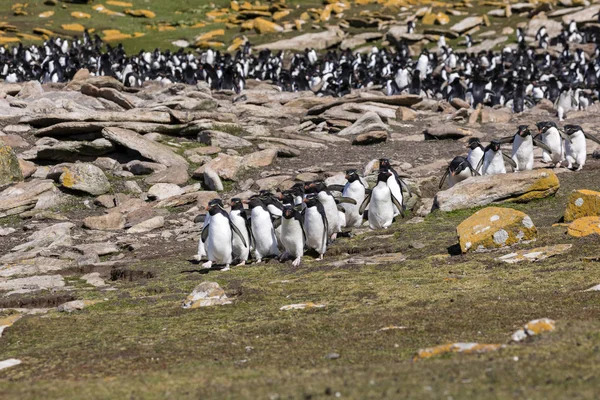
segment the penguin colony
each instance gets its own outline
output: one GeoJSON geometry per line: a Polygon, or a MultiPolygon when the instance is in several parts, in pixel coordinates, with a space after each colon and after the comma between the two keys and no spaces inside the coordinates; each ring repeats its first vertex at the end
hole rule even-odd
{"type": "MultiPolygon", "coordinates": [[[[550,39],[544,26],[539,29],[533,46],[526,43],[524,33],[519,27],[516,31],[517,46],[505,47],[501,52],[483,51],[476,54],[468,50],[474,43],[468,34],[464,44],[468,51],[454,51],[442,34],[435,50],[425,50],[413,61],[407,42],[389,37],[390,47],[381,49],[373,48],[369,54],[353,53],[349,50],[328,52],[321,57],[312,48],[293,55],[284,62],[284,53],[263,50],[254,55],[249,41],[233,55],[217,51],[193,52],[181,49],[177,52],[155,50],[151,52],[144,51],[128,56],[121,45],[114,47],[85,31],[83,36],[74,39],[54,38],[39,46],[24,47],[22,43],[9,49],[0,46],[0,78],[8,82],[35,80],[42,82],[64,82],[72,79],[78,69],[87,68],[92,75],[106,75],[115,77],[130,87],[141,86],[145,81],[178,82],[189,84],[205,81],[215,90],[234,90],[239,93],[244,89],[246,79],[268,80],[278,85],[283,91],[300,91],[311,90],[319,95],[343,96],[355,89],[380,87],[389,95],[408,93],[450,101],[455,98],[466,100],[474,107],[480,104],[507,106],[517,113],[543,99],[554,101],[560,121],[569,110],[584,109],[593,101],[599,99],[600,50],[597,46],[591,58],[581,48],[570,50],[575,44],[598,43],[600,37],[593,26],[580,30],[574,21],[565,26],[558,37],[550,39]],[[545,50],[551,45],[560,45],[563,50],[558,57],[545,50]]],[[[408,34],[415,31],[415,21],[409,21],[408,34]]]]}
{"type": "Polygon", "coordinates": [[[231,264],[244,265],[251,256],[257,264],[267,257],[276,257],[282,260],[292,259],[292,266],[298,267],[306,250],[311,250],[321,260],[330,244],[344,231],[361,226],[366,219],[371,229],[387,229],[398,215],[404,217],[405,205],[405,196],[412,196],[410,190],[399,174],[391,166],[388,159],[380,159],[376,186],[369,190],[367,182],[353,169],[346,171],[346,183],[342,185],[327,185],[322,181],[296,183],[292,188],[274,193],[264,191],[243,201],[237,198],[231,199],[231,212],[227,212],[221,199],[210,200],[207,214],[203,216],[203,226],[196,260],[209,259],[202,266],[207,269],[216,264],[225,265],[224,270],[228,270],[231,264]],[[334,192],[342,194],[334,196],[334,192]]]}

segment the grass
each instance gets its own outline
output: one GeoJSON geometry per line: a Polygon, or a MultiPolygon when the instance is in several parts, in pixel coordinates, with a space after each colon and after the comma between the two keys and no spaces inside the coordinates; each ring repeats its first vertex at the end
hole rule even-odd
{"type": "Polygon", "coordinates": [[[561,175],[562,188],[555,197],[531,203],[505,205],[527,212],[540,230],[537,242],[519,247],[530,248],[558,243],[573,243],[572,252],[536,263],[508,265],[494,259],[510,250],[450,257],[447,249],[456,243],[454,228],[474,210],[430,214],[421,224],[396,223],[386,232],[376,231],[338,240],[321,263],[306,256],[301,268],[275,262],[236,268],[227,273],[202,273],[186,260],[194,254],[195,243],[189,242],[183,250],[166,246],[161,257],[127,265],[126,269],[143,271],[133,280],[108,281],[119,290],[106,292],[75,284],[74,297],[107,300],[72,314],[52,312],[43,316],[25,316],[2,334],[0,359],[19,358],[24,364],[0,372],[0,395],[3,399],[52,398],[278,398],[328,398],[339,393],[342,398],[595,398],[599,382],[600,331],[598,294],[583,291],[600,280],[600,264],[583,262],[582,257],[597,255],[598,238],[576,239],[565,236],[563,227],[552,227],[563,211],[568,193],[585,181],[590,189],[599,189],[598,171],[561,175]],[[449,355],[421,361],[411,360],[418,349],[456,341],[507,344],[501,351],[477,355],[449,355]],[[234,301],[231,305],[183,311],[181,302],[198,283],[205,280],[217,281],[234,301]],[[510,335],[529,320],[544,317],[557,320],[556,332],[541,335],[524,344],[508,344],[510,335]],[[340,261],[359,256],[366,258],[389,252],[401,252],[407,257],[404,262],[368,264],[340,261]],[[279,311],[280,306],[310,301],[327,305],[319,310],[279,311]],[[416,250],[408,244],[420,240],[426,247],[416,250]],[[392,325],[406,327],[382,332],[378,329],[392,325]],[[328,359],[327,354],[339,353],[339,359],[328,359]]]}

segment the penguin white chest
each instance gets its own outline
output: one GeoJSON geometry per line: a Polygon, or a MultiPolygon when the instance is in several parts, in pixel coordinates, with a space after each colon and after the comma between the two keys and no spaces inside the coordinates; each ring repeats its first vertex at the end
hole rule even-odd
{"type": "Polygon", "coordinates": [[[250,242],[245,220],[240,214],[240,210],[234,210],[230,212],[231,222],[235,225],[242,234],[244,240],[247,245],[245,245],[241,238],[237,234],[233,234],[232,239],[232,250],[234,257],[238,258],[242,261],[246,261],[248,259],[250,242]]]}
{"type": "Polygon", "coordinates": [[[368,218],[369,224],[371,229],[380,229],[389,227],[392,223],[394,216],[394,206],[391,199],[391,191],[385,183],[379,182],[377,186],[372,190],[371,199],[369,206],[368,218]]]}
{"type": "Polygon", "coordinates": [[[324,254],[326,248],[327,238],[327,233],[324,232],[325,228],[323,218],[316,207],[308,207],[305,211],[305,221],[304,223],[306,231],[306,243],[308,247],[316,250],[320,254],[324,254]]]}
{"type": "MultiPolygon", "coordinates": [[[[393,175],[387,179],[387,186],[394,197],[398,202],[399,204],[403,204],[403,197],[401,188],[395,176],[393,175]]],[[[392,205],[394,212],[393,216],[396,216],[400,214],[400,210],[392,203],[392,205]]]]}
{"type": "Polygon", "coordinates": [[[269,212],[261,207],[256,207],[252,209],[251,218],[251,226],[255,245],[254,252],[257,260],[263,259],[261,258],[268,255],[278,255],[277,241],[269,212]]]}
{"type": "MultiPolygon", "coordinates": [[[[484,154],[483,150],[479,147],[475,147],[477,148],[470,150],[467,159],[473,168],[473,169],[477,168],[478,165],[482,158],[484,154]]],[[[482,166],[476,171],[481,174],[481,169],[482,171],[483,166],[482,166]]]]}
{"type": "Polygon", "coordinates": [[[342,196],[354,199],[357,203],[356,205],[347,203],[342,203],[343,208],[345,209],[346,221],[346,226],[353,227],[359,227],[362,223],[363,218],[359,211],[360,206],[364,200],[365,196],[365,188],[360,181],[356,180],[346,185],[342,193],[342,196]]]}
{"type": "Polygon", "coordinates": [[[302,256],[304,251],[304,239],[302,227],[299,221],[294,218],[286,219],[288,218],[283,218],[282,223],[282,232],[281,236],[282,242],[287,253],[295,258],[302,256]]]}
{"type": "Polygon", "coordinates": [[[232,259],[232,233],[228,218],[221,214],[216,214],[210,217],[210,222],[208,226],[209,232],[208,237],[205,244],[208,260],[217,263],[230,264],[232,259]]]}
{"type": "Polygon", "coordinates": [[[551,154],[544,150],[543,151],[543,160],[546,162],[552,162],[556,164],[560,163],[563,159],[564,156],[563,141],[557,129],[558,128],[550,127],[542,137],[542,141],[552,150],[551,154]]]}
{"type": "Polygon", "coordinates": [[[483,174],[486,175],[501,174],[506,173],[506,169],[501,151],[494,152],[492,151],[487,151],[484,157],[484,163],[483,174]]]}
{"type": "Polygon", "coordinates": [[[455,176],[449,175],[448,178],[448,186],[451,187],[460,182],[467,179],[467,178],[471,177],[471,172],[468,168],[463,170],[459,173],[454,175],[455,176]]]}
{"type": "Polygon", "coordinates": [[[517,164],[517,171],[532,170],[533,168],[534,157],[533,154],[533,144],[531,136],[524,138],[519,135],[515,135],[513,146],[513,152],[512,157],[513,161],[517,164]]]}
{"type": "Polygon", "coordinates": [[[577,164],[580,171],[585,164],[586,160],[587,145],[585,137],[581,131],[575,133],[570,136],[571,141],[565,141],[565,150],[566,158],[568,162],[568,168],[572,168],[573,164],[577,164]]]}
{"type": "Polygon", "coordinates": [[[328,234],[331,235],[341,231],[341,229],[338,212],[337,206],[333,197],[326,192],[320,191],[317,197],[319,201],[323,206],[327,218],[328,224],[328,234]]]}

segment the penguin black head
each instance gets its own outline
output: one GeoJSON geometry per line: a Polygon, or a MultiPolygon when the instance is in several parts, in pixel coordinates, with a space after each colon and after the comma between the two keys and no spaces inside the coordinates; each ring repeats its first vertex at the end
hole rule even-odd
{"type": "Polygon", "coordinates": [[[490,149],[495,152],[497,152],[500,150],[501,146],[501,145],[500,141],[496,140],[492,140],[488,146],[488,149],[490,149]]]}
{"type": "Polygon", "coordinates": [[[311,191],[310,193],[316,193],[327,190],[327,187],[323,181],[315,181],[309,184],[309,189],[310,187],[311,191]]]}
{"type": "Polygon", "coordinates": [[[481,143],[479,138],[470,138],[468,142],[468,143],[467,147],[471,149],[472,150],[474,150],[479,147],[483,149],[483,147],[481,143]]]}
{"type": "Polygon", "coordinates": [[[391,165],[389,159],[385,158],[381,158],[379,161],[379,168],[382,169],[391,169],[391,165]]]}
{"type": "Polygon", "coordinates": [[[356,169],[348,169],[347,171],[346,169],[346,173],[345,177],[348,182],[353,182],[359,179],[360,179],[356,169]]]}
{"type": "Polygon", "coordinates": [[[208,207],[208,211],[210,214],[212,216],[218,213],[225,213],[225,211],[222,200],[220,199],[212,199],[214,200],[209,201],[208,207]]]}
{"type": "Polygon", "coordinates": [[[527,137],[525,136],[531,135],[531,133],[528,127],[528,125],[520,125],[518,128],[518,135],[522,137],[527,137]]]}
{"type": "Polygon", "coordinates": [[[304,201],[306,203],[307,207],[313,207],[317,206],[319,201],[318,200],[317,196],[313,193],[314,194],[308,194],[304,201]]]}
{"type": "Polygon", "coordinates": [[[386,168],[382,168],[384,169],[380,169],[377,180],[377,182],[387,182],[387,181],[392,175],[392,173],[386,168]]]}
{"type": "Polygon", "coordinates": [[[469,163],[466,158],[465,158],[461,156],[456,156],[450,163],[448,167],[448,170],[451,176],[454,176],[459,174],[464,170],[468,168],[469,168],[469,163]]]}
{"type": "Polygon", "coordinates": [[[295,218],[299,220],[301,216],[297,209],[296,209],[291,205],[285,205],[283,211],[283,218],[288,219],[290,219],[295,218]]]}
{"type": "Polygon", "coordinates": [[[266,208],[265,204],[262,199],[257,196],[252,196],[248,201],[249,208],[252,209],[258,207],[260,207],[266,209],[266,208]]]}
{"type": "Polygon", "coordinates": [[[566,134],[570,136],[579,131],[583,131],[582,127],[578,125],[565,125],[564,128],[566,134]]]}
{"type": "Polygon", "coordinates": [[[242,200],[239,198],[233,198],[229,201],[231,201],[231,209],[234,210],[242,210],[244,207],[242,200]]]}
{"type": "Polygon", "coordinates": [[[556,124],[552,121],[543,121],[536,123],[537,128],[540,133],[544,133],[549,129],[552,127],[557,128],[556,124]]]}

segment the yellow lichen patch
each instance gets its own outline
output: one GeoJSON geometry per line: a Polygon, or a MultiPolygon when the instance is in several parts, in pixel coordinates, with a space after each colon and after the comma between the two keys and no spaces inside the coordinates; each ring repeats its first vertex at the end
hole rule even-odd
{"type": "Polygon", "coordinates": [[[69,188],[73,187],[76,181],[76,179],[68,168],[63,168],[63,172],[61,175],[61,180],[62,186],[69,188]]]}
{"type": "Polygon", "coordinates": [[[450,19],[448,15],[444,13],[440,12],[437,15],[436,22],[440,25],[445,25],[449,23],[450,21],[450,19]]]}
{"type": "Polygon", "coordinates": [[[0,318],[0,336],[2,336],[2,332],[7,328],[11,326],[18,320],[23,316],[20,314],[14,314],[6,317],[0,318]]]}
{"type": "Polygon", "coordinates": [[[224,29],[218,29],[204,33],[196,38],[196,41],[207,41],[216,37],[217,36],[222,36],[226,33],[224,29]]]}
{"type": "Polygon", "coordinates": [[[197,22],[199,23],[195,23],[195,24],[190,26],[190,28],[201,28],[206,26],[206,24],[202,22],[197,22]]]}
{"type": "Polygon", "coordinates": [[[524,203],[532,200],[545,198],[557,192],[560,187],[560,183],[557,175],[553,171],[544,169],[545,170],[541,170],[540,178],[535,181],[531,186],[529,186],[523,195],[505,201],[510,202],[524,203]]]}
{"type": "Polygon", "coordinates": [[[511,338],[514,342],[519,342],[542,333],[555,331],[556,327],[555,321],[547,318],[533,320],[524,325],[524,327],[514,332],[511,338]]]}
{"type": "Polygon", "coordinates": [[[240,10],[240,6],[238,2],[236,1],[232,1],[230,4],[230,8],[234,11],[238,11],[240,10]]]}
{"type": "Polygon", "coordinates": [[[119,1],[113,0],[110,0],[106,1],[106,5],[107,4],[120,7],[132,7],[133,5],[132,3],[119,1]]]}
{"type": "Polygon", "coordinates": [[[220,42],[212,41],[197,41],[194,45],[195,47],[203,49],[213,48],[220,47],[224,47],[224,43],[220,42]]]}
{"type": "Polygon", "coordinates": [[[245,37],[236,37],[232,42],[231,44],[227,49],[228,52],[232,52],[236,51],[240,48],[247,42],[247,38],[245,37]]]}
{"type": "Polygon", "coordinates": [[[83,12],[75,11],[71,13],[71,16],[77,19],[87,19],[91,18],[91,15],[83,12]]]}
{"type": "Polygon", "coordinates": [[[123,12],[126,14],[135,17],[151,18],[155,18],[156,14],[150,10],[146,10],[142,9],[138,10],[127,9],[123,12]]]}
{"type": "Polygon", "coordinates": [[[422,24],[425,25],[433,25],[435,22],[437,18],[437,15],[430,13],[428,13],[424,15],[421,21],[422,24]]]}
{"type": "Polygon", "coordinates": [[[369,5],[369,4],[377,2],[377,0],[355,0],[355,4],[358,5],[369,5]]]}
{"type": "Polygon", "coordinates": [[[137,38],[141,37],[145,35],[145,33],[139,32],[134,32],[133,37],[133,38],[137,38]]]}
{"type": "Polygon", "coordinates": [[[8,32],[17,32],[18,30],[18,28],[14,25],[9,24],[5,22],[0,22],[0,30],[8,32]]]}
{"type": "Polygon", "coordinates": [[[600,216],[600,192],[585,189],[574,191],[570,194],[564,216],[564,220],[567,222],[573,221],[579,218],[591,216],[600,216]]]}
{"type": "Polygon", "coordinates": [[[523,241],[527,241],[534,240],[537,236],[537,230],[530,217],[520,211],[506,208],[492,207],[488,207],[477,212],[462,222],[457,228],[457,233],[459,237],[460,246],[463,253],[470,251],[481,251],[513,245],[523,241]]]}
{"type": "Polygon", "coordinates": [[[120,33],[118,34],[108,35],[103,38],[104,41],[114,41],[127,39],[132,38],[132,35],[128,34],[120,33]]]}
{"type": "Polygon", "coordinates": [[[302,25],[303,25],[307,22],[305,21],[300,19],[296,19],[294,22],[296,30],[300,31],[302,29],[302,25]]]}
{"type": "Polygon", "coordinates": [[[253,20],[253,28],[258,34],[269,33],[281,32],[285,29],[281,26],[265,19],[259,17],[253,20]]]}
{"type": "Polygon", "coordinates": [[[55,12],[53,11],[45,11],[47,12],[43,12],[38,15],[41,18],[48,18],[54,15],[55,12]]]}
{"type": "Polygon", "coordinates": [[[15,43],[20,41],[20,39],[16,37],[0,37],[0,45],[11,43],[15,43]]]}
{"type": "Polygon", "coordinates": [[[281,11],[277,11],[273,13],[273,20],[278,21],[284,18],[290,14],[292,12],[289,10],[283,10],[281,11]]]}
{"type": "Polygon", "coordinates": [[[570,224],[568,228],[568,235],[575,237],[583,237],[588,236],[594,234],[600,235],[600,216],[593,216],[589,217],[585,217],[577,219],[570,224]]]}
{"type": "Polygon", "coordinates": [[[169,25],[159,25],[157,29],[160,32],[169,31],[173,31],[177,29],[173,26],[169,25]]]}
{"type": "Polygon", "coordinates": [[[320,14],[320,20],[324,22],[329,20],[331,16],[332,9],[331,5],[327,5],[324,9],[320,14]]]}
{"type": "Polygon", "coordinates": [[[206,14],[207,17],[211,19],[215,19],[226,15],[227,13],[222,11],[214,10],[207,13],[206,14]]]}
{"type": "Polygon", "coordinates": [[[243,22],[240,26],[241,30],[244,31],[249,30],[253,30],[254,28],[254,20],[250,20],[243,22]]]}
{"type": "Polygon", "coordinates": [[[42,39],[40,37],[33,35],[22,33],[17,33],[16,36],[23,39],[35,41],[41,41],[42,39]]]}
{"type": "Polygon", "coordinates": [[[448,353],[467,353],[465,354],[481,353],[495,351],[503,347],[503,345],[497,344],[462,343],[450,343],[442,345],[419,350],[413,359],[415,361],[421,360],[448,353]]]}
{"type": "Polygon", "coordinates": [[[85,29],[85,27],[83,25],[75,23],[71,24],[65,24],[61,25],[62,29],[69,31],[83,32],[85,29]]]}
{"type": "Polygon", "coordinates": [[[242,10],[252,10],[253,7],[252,4],[247,1],[245,1],[245,2],[239,5],[239,9],[242,10]]]}
{"type": "Polygon", "coordinates": [[[34,28],[33,31],[33,33],[41,35],[44,35],[51,36],[55,34],[51,31],[43,28],[34,28]]]}

